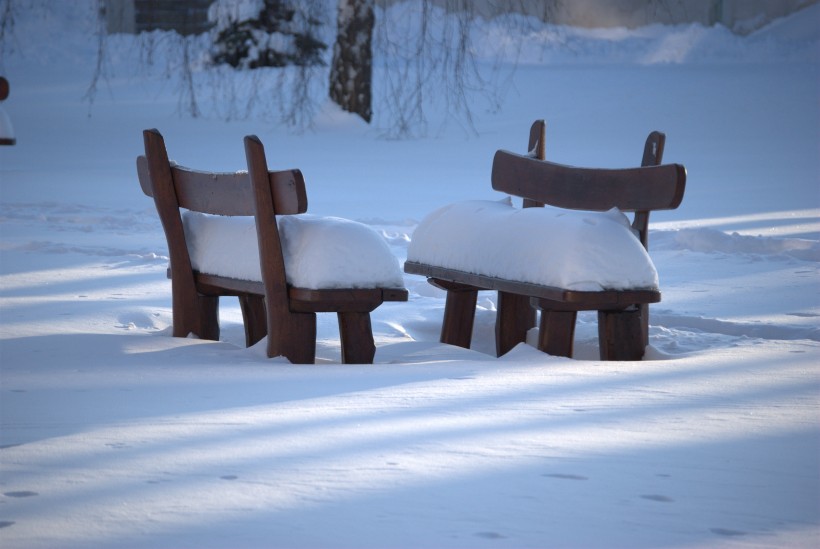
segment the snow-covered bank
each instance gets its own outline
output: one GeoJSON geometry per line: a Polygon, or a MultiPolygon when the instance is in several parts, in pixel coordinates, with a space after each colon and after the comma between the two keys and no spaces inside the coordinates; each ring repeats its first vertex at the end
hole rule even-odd
{"type": "Polygon", "coordinates": [[[538,33],[552,48],[518,66],[510,93],[500,112],[477,111],[477,137],[452,126],[430,138],[393,142],[327,106],[312,130],[296,136],[268,120],[189,119],[177,114],[178,96],[173,79],[132,69],[137,48],[124,37],[112,43],[110,94],[103,85],[90,114],[82,100],[93,69],[94,47],[79,1],[62,10],[25,12],[15,25],[20,48],[2,61],[13,90],[3,106],[13,122],[19,144],[0,148],[0,546],[19,547],[813,547],[820,536],[820,375],[820,153],[817,6],[743,39],[719,29],[654,27],[607,37],[547,26],[538,33]],[[151,201],[140,193],[133,161],[142,150],[141,129],[158,127],[178,162],[218,170],[244,169],[243,135],[261,136],[273,167],[303,169],[312,213],[364,220],[384,236],[394,255],[403,262],[416,222],[443,204],[463,200],[504,198],[490,190],[489,167],[496,148],[523,152],[529,126],[535,118],[547,119],[547,156],[566,163],[624,166],[638,162],[645,135],[654,128],[667,132],[666,160],[688,167],[688,189],[680,209],[653,217],[649,252],[659,273],[663,302],[652,308],[649,355],[640,363],[599,363],[595,315],[579,315],[575,360],[548,357],[523,344],[499,360],[492,356],[494,295],[481,294],[472,351],[438,345],[443,295],[419,277],[404,276],[412,300],[384,305],[372,315],[378,350],[374,366],[340,365],[336,317],[320,314],[317,365],[300,367],[265,358],[263,349],[246,349],[236,300],[222,300],[223,342],[169,338],[170,300],[165,241],[151,201]],[[644,61],[689,37],[696,53],[653,64],[644,61]]]}

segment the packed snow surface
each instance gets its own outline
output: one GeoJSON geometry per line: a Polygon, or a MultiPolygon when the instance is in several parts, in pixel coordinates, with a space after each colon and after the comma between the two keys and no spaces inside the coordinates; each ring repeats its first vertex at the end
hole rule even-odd
{"type": "Polygon", "coordinates": [[[498,201],[467,201],[444,206],[423,219],[413,233],[407,254],[407,260],[435,266],[510,280],[581,291],[640,289],[658,289],[658,274],[649,256],[633,232],[626,216],[616,209],[605,212],[576,211],[550,207],[538,208],[514,208],[510,200],[498,201]]]}
{"type": "MultiPolygon", "coordinates": [[[[153,548],[319,547],[814,548],[820,538],[820,192],[820,3],[743,37],[722,28],[684,25],[598,31],[550,26],[533,20],[473,21],[479,66],[507,69],[498,104],[470,95],[475,132],[449,109],[444,94],[424,95],[426,125],[409,140],[383,139],[394,120],[382,89],[414,80],[384,73],[394,59],[380,54],[374,65],[374,121],[371,127],[325,102],[327,66],[305,93],[317,103],[301,133],[280,122],[291,114],[276,99],[291,97],[291,70],[233,71],[202,63],[207,36],[183,41],[171,33],[108,37],[99,66],[94,2],[9,2],[15,25],[5,28],[0,70],[12,87],[2,107],[12,122],[18,144],[0,148],[0,548],[142,547],[153,548]],[[255,133],[266,145],[271,169],[302,169],[313,215],[353,219],[373,227],[401,264],[420,220],[448,203],[505,199],[490,188],[490,167],[496,149],[526,152],[528,130],[535,119],[547,120],[546,158],[569,165],[628,167],[639,163],[645,136],[654,129],[667,133],[664,161],[687,166],[687,191],[681,207],[650,218],[649,251],[664,299],[651,307],[648,356],[642,362],[599,362],[595,313],[579,313],[573,359],[550,357],[524,343],[496,359],[493,336],[496,295],[480,293],[471,350],[438,344],[445,296],[419,276],[403,276],[411,300],[383,305],[371,315],[377,351],[374,365],[342,365],[336,316],[318,315],[317,364],[299,366],[265,356],[264,345],[246,349],[237,300],[220,301],[221,341],[170,337],[171,305],[166,242],[152,202],[140,192],[133,161],[143,151],[142,129],[159,128],[177,160],[206,170],[231,172],[246,167],[242,137],[255,133]],[[185,52],[194,63],[190,88],[180,67],[185,52]],[[89,94],[95,67],[104,71],[89,94]],[[189,117],[193,99],[201,117],[189,117]]],[[[396,27],[414,22],[414,1],[392,7],[396,27]]],[[[436,11],[428,23],[439,26],[446,16],[436,11]]]]}

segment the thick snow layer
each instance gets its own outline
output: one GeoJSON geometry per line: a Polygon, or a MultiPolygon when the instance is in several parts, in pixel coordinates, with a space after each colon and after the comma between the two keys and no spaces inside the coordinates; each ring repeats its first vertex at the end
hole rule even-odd
{"type": "MultiPolygon", "coordinates": [[[[287,280],[292,286],[312,289],[388,287],[401,288],[404,282],[397,258],[393,255],[384,238],[371,227],[351,220],[302,214],[278,217],[287,280]]],[[[262,281],[254,218],[241,216],[217,216],[197,212],[185,211],[182,218],[193,268],[201,272],[246,280],[262,281]]]]}
{"type": "Polygon", "coordinates": [[[503,201],[467,201],[444,206],[423,219],[413,233],[406,259],[411,261],[488,276],[579,291],[642,289],[658,289],[658,275],[652,261],[633,232],[626,216],[616,209],[605,212],[576,211],[550,207],[540,208],[515,208],[508,199],[503,201]]]}

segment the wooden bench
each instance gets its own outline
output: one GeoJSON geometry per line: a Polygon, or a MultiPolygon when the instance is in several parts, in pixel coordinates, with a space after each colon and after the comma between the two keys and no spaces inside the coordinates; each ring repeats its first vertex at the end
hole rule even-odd
{"type": "Polygon", "coordinates": [[[268,171],[263,145],[256,136],[247,136],[244,141],[249,172],[215,173],[192,170],[169,162],[164,140],[158,130],[144,130],[145,155],[137,158],[137,170],[142,191],[153,198],[166,236],[170,259],[169,277],[172,285],[173,337],[185,337],[192,333],[202,339],[217,340],[219,336],[218,301],[221,296],[238,296],[244,321],[246,345],[253,345],[267,335],[267,353],[269,357],[284,356],[294,363],[311,363],[315,362],[316,312],[335,312],[338,316],[343,363],[372,363],[375,349],[369,313],[386,301],[407,301],[408,292],[402,287],[350,288],[317,289],[291,286],[287,281],[286,265],[277,217],[305,213],[308,207],[304,177],[299,170],[268,171]],[[254,216],[262,280],[248,280],[198,272],[192,266],[181,209],[221,216],[254,216]]]}
{"type": "MultiPolygon", "coordinates": [[[[538,349],[553,355],[572,357],[575,324],[578,311],[597,310],[601,360],[641,360],[648,341],[648,304],[659,302],[662,294],[656,289],[632,289],[581,291],[490,276],[409,260],[404,266],[405,272],[426,276],[431,284],[447,291],[441,342],[470,348],[477,295],[482,290],[498,291],[496,327],[496,351],[499,356],[526,339],[526,333],[536,325],[536,309],[541,311],[538,341],[538,349]]],[[[632,226],[644,248],[648,250],[648,222],[650,211],[676,208],[681,202],[685,189],[686,169],[678,164],[661,165],[665,141],[664,133],[652,132],[646,140],[641,167],[628,169],[577,168],[545,161],[545,123],[539,119],[530,130],[528,156],[497,150],[492,167],[492,185],[494,189],[523,198],[523,207],[553,206],[573,210],[606,211],[616,207],[623,212],[634,212],[632,226]]],[[[539,246],[539,239],[550,239],[549,233],[534,238],[531,246],[539,246]]],[[[563,260],[559,257],[554,257],[556,264],[563,260]]]]}
{"type": "MultiPolygon", "coordinates": [[[[16,140],[11,122],[4,110],[0,106],[0,146],[5,145],[15,145],[16,140]]],[[[4,77],[0,75],[0,102],[4,101],[9,97],[10,88],[8,80],[4,77]]]]}

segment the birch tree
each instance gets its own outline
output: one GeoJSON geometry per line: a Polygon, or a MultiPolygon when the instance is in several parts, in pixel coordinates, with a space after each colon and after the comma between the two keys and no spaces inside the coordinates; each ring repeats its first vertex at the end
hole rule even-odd
{"type": "Polygon", "coordinates": [[[329,98],[344,110],[356,114],[369,123],[372,118],[372,79],[373,57],[372,40],[375,21],[374,8],[374,0],[338,0],[337,21],[337,35],[334,47],[329,80],[329,98]]]}

